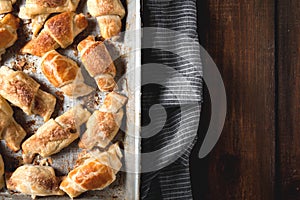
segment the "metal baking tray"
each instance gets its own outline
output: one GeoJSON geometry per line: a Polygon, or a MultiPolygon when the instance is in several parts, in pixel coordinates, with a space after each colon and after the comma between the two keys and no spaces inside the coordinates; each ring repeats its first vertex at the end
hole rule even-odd
{"type": "MultiPolygon", "coordinates": [[[[115,182],[108,187],[101,191],[88,191],[75,199],[116,199],[139,200],[141,152],[140,125],[141,101],[140,102],[141,93],[141,32],[140,1],[132,0],[123,1],[126,6],[127,14],[123,21],[123,32],[119,38],[105,42],[119,72],[117,79],[119,77],[120,92],[128,97],[128,101],[126,107],[126,115],[121,130],[117,136],[116,141],[122,141],[123,147],[123,167],[118,174],[115,182]]],[[[40,83],[40,88],[58,97],[55,111],[52,117],[55,118],[69,109],[78,103],[82,104],[92,112],[95,109],[99,108],[106,94],[96,91],[85,97],[77,99],[69,98],[65,96],[50,84],[40,70],[40,58],[29,55],[22,55],[18,52],[31,38],[30,24],[26,21],[22,21],[18,33],[18,39],[15,45],[7,50],[6,54],[2,56],[1,66],[4,65],[17,70],[21,70],[28,74],[40,83]]],[[[98,24],[95,19],[89,16],[86,7],[86,0],[81,0],[76,13],[85,13],[88,18],[89,24],[88,28],[76,37],[73,44],[66,49],[58,49],[58,52],[71,58],[76,61],[81,68],[87,84],[96,87],[93,79],[89,77],[82,64],[77,54],[76,47],[79,42],[89,35],[99,36],[98,24]]],[[[78,155],[81,151],[78,147],[78,139],[68,147],[64,149],[58,154],[51,156],[52,162],[51,166],[55,169],[56,175],[61,176],[66,175],[73,167],[78,155]]],[[[34,116],[26,116],[20,109],[13,107],[15,120],[21,124],[27,133],[27,137],[33,134],[44,122],[40,117],[34,116]]],[[[21,151],[15,153],[11,151],[5,146],[5,142],[1,141],[0,150],[4,160],[6,172],[13,172],[16,168],[22,164],[22,160],[21,151]]],[[[3,188],[0,192],[0,199],[31,199],[31,197],[17,193],[12,193],[3,188]]],[[[19,7],[25,3],[25,0],[18,0],[14,8],[13,14],[18,15],[19,7]]],[[[39,199],[71,199],[66,195],[62,196],[36,197],[39,199]]],[[[37,164],[42,161],[38,156],[35,162],[37,164]]]]}

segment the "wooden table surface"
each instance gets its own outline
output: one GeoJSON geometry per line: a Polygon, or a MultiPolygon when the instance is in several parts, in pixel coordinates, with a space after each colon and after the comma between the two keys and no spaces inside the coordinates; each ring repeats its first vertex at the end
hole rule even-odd
{"type": "Polygon", "coordinates": [[[227,93],[228,108],[226,122],[220,139],[212,152],[205,158],[200,160],[197,155],[209,122],[210,112],[209,96],[205,90],[205,101],[201,118],[199,134],[199,140],[191,156],[191,163],[193,194],[195,199],[227,200],[237,200],[300,199],[300,127],[300,57],[300,0],[294,0],[221,0],[198,0],[198,22],[200,42],[210,54],[218,66],[223,78],[227,93]]]}

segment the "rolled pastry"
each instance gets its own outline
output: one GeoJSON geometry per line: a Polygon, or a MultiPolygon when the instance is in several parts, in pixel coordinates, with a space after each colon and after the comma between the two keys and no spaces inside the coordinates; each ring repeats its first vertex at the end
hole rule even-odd
{"type": "Polygon", "coordinates": [[[1,0],[0,3],[0,14],[8,13],[9,12],[13,11],[13,4],[17,1],[15,0],[1,0]]]}
{"type": "Polygon", "coordinates": [[[74,198],[85,192],[89,190],[102,190],[108,186],[115,181],[117,172],[121,169],[122,165],[120,160],[122,157],[122,153],[117,143],[110,147],[108,151],[100,153],[97,151],[90,152],[85,155],[77,160],[77,163],[73,170],[69,172],[68,176],[64,179],[60,185],[60,189],[67,193],[71,197],[69,198],[74,198]]]}
{"type": "Polygon", "coordinates": [[[111,57],[103,42],[95,41],[94,36],[89,36],[78,44],[77,48],[81,56],[82,61],[84,65],[90,76],[94,78],[96,81],[99,89],[106,92],[111,91],[116,87],[116,83],[114,79],[116,75],[116,69],[111,57]]]}
{"type": "Polygon", "coordinates": [[[0,139],[2,139],[6,141],[6,145],[12,150],[14,151],[18,151],[20,149],[20,145],[22,141],[26,135],[26,133],[22,127],[14,120],[13,115],[13,111],[9,104],[7,103],[5,99],[0,96],[0,139]]]}
{"type": "Polygon", "coordinates": [[[18,37],[17,32],[17,28],[18,30],[20,19],[11,14],[7,14],[1,19],[0,24],[0,62],[1,60],[1,55],[5,53],[6,49],[10,47],[14,44],[18,37]]]}
{"type": "Polygon", "coordinates": [[[60,54],[54,50],[47,52],[42,58],[41,67],[43,73],[52,85],[61,89],[66,95],[74,97],[84,96],[92,92],[93,88],[85,84],[82,75],[81,71],[76,62],[60,54]]]}
{"type": "Polygon", "coordinates": [[[87,129],[81,138],[79,145],[80,148],[91,149],[95,146],[99,147],[104,148],[108,145],[117,134],[121,124],[124,113],[122,107],[126,104],[127,98],[115,92],[110,92],[107,96],[104,101],[104,103],[100,109],[95,111],[89,119],[86,125],[87,129]]]}
{"type": "Polygon", "coordinates": [[[71,109],[55,119],[55,120],[51,119],[39,128],[36,133],[26,140],[22,145],[23,154],[23,158],[25,163],[31,163],[33,158],[37,153],[43,157],[47,157],[57,153],[70,144],[79,137],[80,131],[80,126],[87,121],[90,116],[90,113],[79,105],[77,105],[71,109]]]}
{"type": "Polygon", "coordinates": [[[25,5],[20,8],[19,17],[23,19],[31,19],[32,21],[32,28],[34,36],[36,36],[46,20],[50,14],[55,13],[59,13],[69,11],[75,11],[78,5],[80,0],[26,0],[26,1],[25,5]]]}
{"type": "Polygon", "coordinates": [[[53,112],[55,107],[56,99],[53,95],[47,93],[39,89],[40,85],[33,79],[29,76],[23,72],[19,71],[15,71],[3,65],[0,69],[0,95],[10,102],[14,105],[22,109],[25,113],[29,115],[33,114],[37,114],[43,117],[45,122],[49,119],[53,112]]]}
{"type": "Polygon", "coordinates": [[[30,195],[34,200],[36,196],[45,196],[60,195],[64,195],[63,191],[59,189],[60,182],[60,178],[56,177],[55,172],[53,168],[49,166],[41,166],[27,165],[23,165],[15,170],[10,178],[6,181],[7,187],[10,190],[23,193],[23,194],[30,195]]]}
{"type": "Polygon", "coordinates": [[[100,32],[102,37],[106,39],[108,39],[119,34],[121,30],[122,26],[122,24],[121,20],[124,18],[125,14],[125,10],[120,0],[87,0],[87,7],[90,14],[94,17],[96,17],[100,28],[100,32]]]}
{"type": "Polygon", "coordinates": [[[82,14],[76,14],[73,12],[65,12],[52,17],[46,21],[44,28],[39,34],[38,36],[30,41],[21,49],[21,53],[26,53],[34,55],[41,57],[42,56],[49,51],[56,49],[60,47],[65,48],[72,44],[75,37],[87,27],[88,23],[84,15],[82,14]]]}

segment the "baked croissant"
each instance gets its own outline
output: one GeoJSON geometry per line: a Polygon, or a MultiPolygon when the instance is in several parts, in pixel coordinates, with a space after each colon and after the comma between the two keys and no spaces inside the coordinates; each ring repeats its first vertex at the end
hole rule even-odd
{"type": "Polygon", "coordinates": [[[55,107],[56,102],[56,98],[53,95],[43,91],[40,88],[35,95],[34,103],[32,109],[32,113],[43,117],[44,121],[48,121],[50,119],[55,107]]]}
{"type": "Polygon", "coordinates": [[[115,92],[110,92],[107,96],[104,101],[104,103],[100,109],[95,111],[89,119],[86,125],[87,129],[81,138],[79,145],[80,148],[91,149],[95,146],[99,147],[104,148],[109,144],[116,135],[120,127],[124,113],[122,108],[126,102],[127,98],[115,92]]]}
{"type": "Polygon", "coordinates": [[[79,105],[74,107],[60,116],[55,119],[56,120],[51,119],[39,128],[36,133],[26,140],[22,145],[23,154],[23,158],[25,163],[31,163],[33,158],[34,158],[35,154],[39,154],[43,157],[47,157],[57,153],[70,144],[79,137],[80,131],[80,126],[87,121],[90,116],[90,113],[79,105]]]}
{"type": "Polygon", "coordinates": [[[1,190],[4,186],[4,172],[5,172],[3,159],[0,153],[0,188],[1,190]]]}
{"type": "Polygon", "coordinates": [[[10,12],[13,10],[13,4],[17,1],[15,0],[1,0],[0,3],[0,14],[2,14],[10,12]]]}
{"type": "Polygon", "coordinates": [[[9,101],[14,105],[22,109],[25,113],[29,115],[33,114],[37,114],[43,117],[45,122],[49,119],[53,112],[55,107],[56,99],[53,95],[47,93],[39,89],[40,85],[33,79],[29,76],[23,72],[19,71],[14,71],[3,65],[0,69],[0,95],[4,97],[5,99],[9,101]]]}
{"type": "Polygon", "coordinates": [[[75,11],[78,5],[80,0],[26,0],[26,5],[20,8],[19,17],[25,19],[31,19],[32,21],[32,28],[34,36],[36,36],[46,20],[50,14],[55,13],[59,13],[69,11],[75,11]]]}
{"type": "Polygon", "coordinates": [[[72,44],[75,37],[86,28],[88,24],[87,20],[83,14],[76,14],[73,12],[65,12],[52,17],[46,21],[44,28],[39,34],[38,36],[30,41],[21,49],[21,53],[26,53],[34,55],[41,57],[42,56],[49,51],[56,49],[60,47],[65,48],[72,44]]]}
{"type": "Polygon", "coordinates": [[[77,47],[78,51],[80,52],[82,61],[84,65],[90,76],[95,79],[100,90],[105,92],[112,91],[116,87],[116,83],[114,79],[116,75],[116,69],[111,57],[103,42],[95,41],[94,36],[89,36],[79,43],[77,47]]]}
{"type": "Polygon", "coordinates": [[[43,74],[44,74],[51,84],[55,86],[60,88],[66,95],[76,97],[80,96],[84,96],[92,92],[93,88],[85,84],[82,75],[81,71],[76,62],[60,54],[54,50],[52,50],[45,54],[42,58],[41,66],[43,74]]]}
{"type": "Polygon", "coordinates": [[[68,176],[64,179],[60,185],[60,189],[67,193],[71,198],[76,197],[85,192],[89,190],[102,190],[108,186],[115,181],[117,172],[121,169],[122,165],[120,160],[122,157],[122,153],[117,143],[110,147],[108,151],[100,153],[97,151],[91,152],[86,154],[82,157],[78,159],[76,164],[73,170],[69,172],[68,176]]]}
{"type": "Polygon", "coordinates": [[[14,151],[18,151],[20,149],[20,145],[22,141],[26,135],[26,133],[22,127],[14,120],[13,115],[13,111],[9,104],[0,95],[0,139],[4,139],[5,140],[7,145],[10,149],[14,151]]]}
{"type": "MultiPolygon", "coordinates": [[[[18,37],[17,32],[17,28],[18,30],[20,19],[11,14],[8,14],[4,16],[0,22],[0,39],[1,37],[0,44],[0,62],[1,60],[1,55],[4,54],[7,48],[12,46],[14,44],[18,37]]],[[[0,4],[1,6],[1,2],[0,4]]]]}
{"type": "Polygon", "coordinates": [[[87,7],[90,14],[94,17],[96,17],[100,28],[100,32],[102,37],[106,39],[110,38],[119,34],[121,30],[122,26],[122,24],[121,20],[124,18],[125,14],[125,10],[120,0],[87,0],[87,7]]]}
{"type": "Polygon", "coordinates": [[[10,190],[20,192],[27,195],[31,195],[34,200],[36,196],[45,196],[60,195],[64,195],[63,191],[59,189],[60,178],[56,177],[55,172],[53,168],[49,166],[41,166],[27,165],[23,165],[15,170],[10,178],[6,181],[7,187],[10,190]]]}

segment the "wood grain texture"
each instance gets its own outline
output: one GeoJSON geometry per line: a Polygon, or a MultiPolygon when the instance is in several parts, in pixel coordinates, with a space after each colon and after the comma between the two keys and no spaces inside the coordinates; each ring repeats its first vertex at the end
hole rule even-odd
{"type": "Polygon", "coordinates": [[[277,31],[278,51],[277,55],[278,59],[278,126],[278,180],[278,191],[279,189],[278,199],[300,199],[300,130],[299,126],[300,118],[300,39],[300,0],[292,0],[288,1],[284,0],[278,0],[277,9],[277,31]]]}
{"type": "Polygon", "coordinates": [[[275,24],[274,20],[275,6],[275,0],[255,0],[251,1],[243,0],[239,1],[229,0],[202,0],[198,1],[199,24],[199,31],[201,43],[214,59],[222,74],[227,92],[228,110],[224,129],[218,144],[208,157],[193,166],[201,166],[199,176],[197,174],[196,169],[192,167],[192,175],[198,176],[196,181],[193,177],[194,192],[198,198],[215,200],[222,199],[238,200],[245,199],[253,200],[260,199],[265,200],[274,199],[275,173],[275,54],[275,24]]]}

